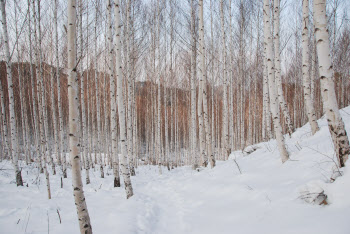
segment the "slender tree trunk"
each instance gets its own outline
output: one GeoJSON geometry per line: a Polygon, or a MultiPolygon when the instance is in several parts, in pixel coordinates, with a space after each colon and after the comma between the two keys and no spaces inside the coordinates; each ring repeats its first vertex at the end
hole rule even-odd
{"type": "Polygon", "coordinates": [[[314,12],[314,19],[317,53],[319,64],[319,71],[321,86],[321,92],[327,120],[333,143],[340,167],[344,167],[350,153],[349,140],[345,128],[344,123],[340,115],[336,98],[334,86],[334,82],[332,77],[333,73],[333,68],[331,63],[329,38],[327,26],[326,5],[326,0],[314,0],[314,4],[313,8],[314,12]]]}
{"type": "Polygon", "coordinates": [[[108,30],[109,52],[109,64],[110,86],[111,108],[111,118],[112,144],[112,157],[113,163],[114,183],[114,187],[120,187],[119,164],[118,150],[117,133],[117,118],[116,120],[117,110],[116,95],[115,90],[116,84],[115,80],[114,73],[113,57],[115,53],[113,45],[112,32],[112,17],[111,19],[112,11],[112,0],[108,0],[108,30]]]}
{"type": "Polygon", "coordinates": [[[198,168],[199,164],[198,153],[197,155],[196,149],[197,141],[196,143],[197,138],[196,109],[196,83],[195,85],[196,79],[196,69],[197,65],[196,62],[197,58],[196,37],[195,26],[196,18],[195,13],[194,0],[191,0],[191,153],[194,157],[193,169],[195,170],[198,168]]]}
{"type": "Polygon", "coordinates": [[[302,43],[303,49],[302,54],[303,66],[302,64],[303,80],[303,85],[305,105],[309,123],[310,123],[312,134],[314,135],[319,129],[317,122],[314,106],[313,100],[311,96],[311,91],[309,71],[309,39],[308,35],[309,31],[308,32],[309,22],[309,0],[303,0],[302,5],[303,3],[303,18],[302,25],[303,29],[302,34],[302,43]]]}
{"type": "Polygon", "coordinates": [[[78,94],[77,66],[76,55],[76,0],[69,0],[68,3],[68,64],[68,70],[69,74],[68,79],[68,89],[69,111],[69,140],[70,156],[72,167],[72,177],[73,193],[77,211],[80,229],[80,232],[87,234],[92,233],[92,229],[89,215],[83,190],[83,185],[81,177],[80,164],[79,135],[78,94]]]}
{"type": "MultiPolygon", "coordinates": [[[[233,83],[234,71],[233,73],[234,61],[233,57],[234,51],[234,42],[232,30],[233,29],[232,22],[232,12],[231,8],[232,2],[231,0],[229,2],[229,36],[230,40],[229,44],[230,48],[229,65],[230,69],[229,70],[229,80],[230,78],[229,85],[229,126],[230,132],[229,136],[230,140],[229,145],[229,151],[232,152],[234,151],[234,124],[233,95],[233,89],[234,81],[233,83]]],[[[214,37],[212,34],[212,38],[214,37]]]]}
{"type": "Polygon", "coordinates": [[[130,167],[130,172],[131,176],[135,176],[135,172],[133,160],[133,132],[132,107],[132,103],[133,97],[132,92],[133,86],[132,73],[131,68],[132,70],[131,53],[131,5],[132,1],[128,0],[127,7],[127,24],[126,39],[127,49],[126,47],[127,53],[126,57],[127,59],[126,67],[127,75],[128,93],[127,98],[128,96],[127,103],[127,137],[128,141],[127,144],[128,152],[128,156],[130,167]]]}
{"type": "MultiPolygon", "coordinates": [[[[51,191],[50,187],[49,174],[47,168],[47,151],[50,155],[50,151],[47,143],[48,136],[47,115],[46,108],[45,94],[43,80],[43,72],[42,51],[41,46],[42,42],[41,33],[41,11],[40,0],[38,0],[38,34],[36,42],[38,43],[37,54],[38,58],[37,61],[39,64],[39,69],[37,73],[37,89],[39,93],[39,102],[38,100],[39,108],[39,117],[40,131],[41,145],[42,157],[43,155],[44,173],[46,178],[48,194],[48,198],[51,199],[51,191]]],[[[34,3],[32,7],[35,7],[34,3]]],[[[36,28],[36,22],[35,25],[36,28]]]]}
{"type": "Polygon", "coordinates": [[[227,61],[226,40],[225,24],[224,7],[224,1],[222,0],[220,1],[220,5],[221,37],[221,41],[223,49],[222,51],[223,71],[223,90],[224,88],[223,95],[223,128],[224,152],[224,159],[227,160],[229,155],[228,145],[229,143],[228,121],[228,111],[227,90],[227,64],[226,59],[227,61]]]}
{"type": "MultiPolygon", "coordinates": [[[[157,72],[158,92],[158,100],[157,105],[158,109],[157,110],[157,151],[159,174],[162,174],[162,170],[161,165],[162,162],[161,157],[161,89],[160,84],[161,80],[160,75],[161,77],[160,70],[160,64],[159,65],[158,63],[157,72]]],[[[157,15],[158,13],[157,22],[157,40],[158,54],[158,58],[159,64],[160,62],[160,15],[160,0],[158,0],[157,3],[157,15]]]]}
{"type": "Polygon", "coordinates": [[[17,186],[23,186],[23,182],[21,174],[21,170],[19,169],[18,162],[18,149],[17,140],[16,119],[14,105],[13,83],[12,80],[12,65],[9,45],[9,41],[7,27],[7,23],[5,5],[5,0],[0,0],[0,4],[2,16],[2,23],[4,40],[5,46],[6,61],[7,81],[8,87],[9,107],[10,113],[9,117],[10,121],[10,134],[11,136],[10,141],[9,148],[12,155],[12,161],[14,168],[16,178],[16,182],[17,186]]]}
{"type": "Polygon", "coordinates": [[[57,20],[58,22],[57,15],[57,9],[58,5],[57,0],[55,0],[54,22],[55,26],[55,34],[56,54],[55,52],[56,58],[56,74],[57,88],[57,92],[58,98],[57,96],[58,104],[58,126],[59,134],[58,132],[59,139],[58,150],[59,154],[58,157],[61,156],[62,162],[62,167],[63,177],[67,179],[67,173],[66,156],[64,152],[64,142],[63,121],[62,105],[61,96],[61,81],[60,77],[59,56],[59,50],[58,31],[57,20]]]}
{"type": "Polygon", "coordinates": [[[270,104],[271,111],[273,119],[275,134],[276,132],[276,137],[278,148],[281,156],[282,164],[289,159],[288,153],[285,147],[284,139],[280,122],[278,103],[278,99],[276,89],[274,73],[274,66],[273,62],[274,60],[272,46],[272,42],[270,20],[271,19],[270,14],[270,7],[269,0],[264,0],[264,6],[263,10],[264,18],[264,42],[266,49],[266,56],[268,71],[269,88],[270,104]]]}
{"type": "Polygon", "coordinates": [[[98,152],[99,153],[95,152],[95,161],[96,159],[98,154],[98,161],[100,165],[100,172],[101,178],[104,178],[104,170],[102,161],[101,142],[101,125],[100,104],[100,94],[98,78],[97,61],[98,56],[97,51],[97,38],[98,40],[97,32],[98,12],[98,8],[99,4],[97,3],[96,2],[95,14],[96,12],[95,19],[95,26],[94,30],[95,34],[95,42],[94,40],[95,46],[95,74],[94,78],[95,82],[95,86],[96,106],[96,111],[97,117],[96,121],[97,133],[97,148],[98,152]]]}
{"type": "Polygon", "coordinates": [[[121,154],[121,169],[124,181],[126,193],[127,198],[130,198],[133,194],[133,190],[131,182],[127,159],[127,147],[126,143],[127,143],[126,131],[125,126],[126,126],[125,111],[123,92],[122,68],[121,51],[121,29],[122,25],[120,17],[120,5],[119,0],[115,0],[115,7],[114,11],[115,21],[115,29],[116,29],[114,42],[115,46],[114,47],[116,51],[116,62],[117,86],[117,94],[118,108],[119,122],[120,132],[121,154]]]}
{"type": "Polygon", "coordinates": [[[199,40],[198,39],[200,57],[199,64],[198,75],[200,78],[200,95],[202,95],[203,101],[203,112],[205,128],[206,138],[206,145],[208,152],[208,157],[211,168],[215,167],[215,160],[211,144],[210,145],[211,139],[211,132],[209,127],[208,112],[207,97],[206,74],[205,54],[204,33],[204,29],[203,6],[203,0],[199,0],[199,40]]]}
{"type": "Polygon", "coordinates": [[[275,80],[277,84],[277,93],[280,107],[283,113],[287,127],[290,137],[293,132],[294,127],[292,123],[290,114],[288,109],[287,104],[284,99],[282,87],[281,72],[280,50],[280,38],[279,33],[280,29],[280,10],[279,8],[280,4],[280,0],[274,0],[274,23],[274,38],[273,42],[275,47],[274,53],[275,51],[275,57],[274,55],[275,61],[275,80]]]}

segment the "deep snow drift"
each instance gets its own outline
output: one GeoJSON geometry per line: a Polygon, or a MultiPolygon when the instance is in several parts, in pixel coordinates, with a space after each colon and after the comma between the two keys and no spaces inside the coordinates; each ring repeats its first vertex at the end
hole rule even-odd
{"type": "MultiPolygon", "coordinates": [[[[217,162],[217,166],[213,169],[206,168],[199,172],[193,171],[189,166],[175,169],[169,172],[164,167],[162,175],[158,175],[157,166],[140,166],[137,170],[137,176],[132,178],[135,196],[126,201],[124,188],[113,188],[113,178],[111,169],[105,170],[108,174],[105,179],[100,179],[98,171],[91,173],[91,184],[84,187],[88,207],[94,233],[234,233],[303,234],[345,234],[350,233],[350,162],[344,170],[344,176],[337,178],[333,184],[329,182],[335,167],[336,160],[326,121],[323,117],[318,123],[322,129],[310,138],[311,132],[308,124],[296,131],[291,138],[287,137],[286,142],[292,159],[282,165],[274,139],[257,145],[258,149],[249,155],[244,155],[240,152],[234,152],[226,162],[217,162]],[[329,204],[320,206],[307,203],[300,198],[306,187],[311,188],[321,188],[327,195],[329,204]],[[237,162],[243,173],[240,173],[233,159],[237,162]]],[[[60,189],[60,175],[50,175],[52,199],[48,201],[44,175],[40,174],[34,166],[27,167],[21,162],[24,183],[30,187],[16,187],[11,162],[3,161],[0,165],[0,233],[79,233],[76,211],[73,199],[70,172],[64,182],[64,188],[60,189]]],[[[340,111],[350,134],[350,106],[340,111]]]]}

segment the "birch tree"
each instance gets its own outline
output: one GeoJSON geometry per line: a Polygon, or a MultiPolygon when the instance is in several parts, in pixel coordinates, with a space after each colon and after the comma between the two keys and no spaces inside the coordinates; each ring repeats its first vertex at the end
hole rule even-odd
{"type": "Polygon", "coordinates": [[[208,159],[211,166],[211,168],[215,167],[216,163],[212,149],[211,140],[211,130],[209,127],[208,112],[207,97],[206,74],[205,54],[204,33],[204,29],[203,6],[203,0],[199,0],[199,40],[198,39],[200,57],[199,64],[198,75],[200,79],[200,89],[199,93],[202,98],[203,103],[199,103],[199,105],[203,105],[203,118],[205,126],[205,133],[206,137],[205,138],[207,150],[208,159]]]}
{"type": "Polygon", "coordinates": [[[196,71],[197,63],[196,65],[197,55],[195,25],[196,20],[195,13],[194,0],[191,0],[191,146],[192,154],[194,157],[193,169],[196,170],[199,165],[198,159],[198,155],[196,151],[197,140],[196,115],[196,84],[195,86],[196,78],[196,71]]]}
{"type": "Polygon", "coordinates": [[[121,153],[120,162],[121,170],[124,181],[126,193],[126,197],[129,198],[133,195],[133,190],[131,182],[130,173],[128,168],[127,153],[127,141],[126,130],[125,109],[123,93],[123,84],[122,71],[121,48],[121,30],[122,24],[120,14],[120,0],[115,0],[114,14],[115,20],[115,31],[114,45],[116,56],[116,63],[117,87],[118,114],[119,118],[120,136],[121,153]]]}
{"type": "Polygon", "coordinates": [[[157,76],[157,80],[158,86],[157,84],[158,89],[157,114],[157,146],[158,164],[159,174],[162,174],[161,161],[162,161],[161,156],[161,89],[160,84],[161,80],[160,75],[161,77],[160,70],[160,0],[158,0],[157,3],[157,16],[158,14],[157,21],[157,36],[158,58],[157,76]]]}
{"type": "Polygon", "coordinates": [[[67,35],[68,39],[68,70],[69,74],[68,79],[68,89],[69,111],[69,142],[70,156],[72,167],[72,177],[73,193],[77,211],[80,229],[81,233],[89,234],[92,233],[92,229],[89,215],[83,190],[83,185],[81,177],[80,164],[79,135],[78,94],[77,65],[76,56],[76,0],[68,0],[68,31],[67,35]]]}
{"type": "Polygon", "coordinates": [[[131,44],[131,5],[132,1],[128,0],[127,4],[127,8],[126,12],[127,14],[126,19],[127,17],[126,37],[126,53],[127,51],[126,57],[127,61],[126,63],[127,79],[128,89],[127,110],[127,136],[128,144],[127,142],[128,151],[128,155],[130,167],[130,172],[131,176],[135,176],[135,171],[133,161],[133,152],[134,154],[133,145],[133,124],[132,115],[133,93],[133,86],[132,71],[131,44]]]}
{"type": "Polygon", "coordinates": [[[117,152],[118,147],[117,136],[117,122],[116,118],[117,112],[117,107],[115,89],[116,82],[115,81],[114,73],[113,66],[114,68],[113,62],[114,50],[112,36],[112,6],[113,2],[112,0],[108,0],[108,30],[109,52],[109,64],[110,86],[111,108],[111,119],[112,143],[112,157],[113,163],[114,183],[114,187],[120,187],[119,166],[119,160],[117,152]]]}
{"type": "Polygon", "coordinates": [[[229,149],[228,150],[229,146],[228,147],[229,142],[228,121],[228,111],[227,90],[227,65],[226,58],[227,60],[226,41],[225,23],[224,8],[224,0],[220,0],[220,12],[221,32],[221,41],[223,49],[222,51],[223,71],[223,90],[224,88],[223,95],[223,127],[224,147],[224,157],[226,161],[228,159],[229,149]]]}
{"type": "Polygon", "coordinates": [[[49,175],[47,168],[47,156],[46,151],[48,148],[47,139],[45,135],[45,130],[47,133],[46,114],[45,108],[46,109],[44,93],[43,76],[42,52],[41,47],[42,37],[41,39],[40,8],[40,0],[37,5],[38,11],[38,23],[36,20],[36,16],[35,3],[33,0],[34,32],[35,40],[37,47],[35,51],[36,55],[36,82],[38,94],[38,109],[39,119],[38,117],[39,124],[40,144],[40,148],[42,160],[40,163],[42,163],[47,185],[48,197],[51,200],[51,193],[49,175]],[[37,24],[38,26],[38,35],[37,32],[37,24]]]}
{"type": "Polygon", "coordinates": [[[12,70],[12,65],[9,44],[9,40],[7,28],[7,22],[5,4],[5,0],[0,0],[0,4],[2,17],[2,23],[4,38],[5,49],[6,61],[7,83],[9,102],[9,106],[10,114],[9,112],[10,126],[10,133],[11,137],[9,142],[10,152],[12,156],[12,161],[14,168],[16,178],[16,182],[17,186],[23,186],[23,182],[21,172],[18,165],[18,148],[16,123],[16,119],[14,107],[14,95],[13,91],[12,70]]]}
{"type": "Polygon", "coordinates": [[[67,178],[66,156],[63,149],[64,147],[63,119],[61,95],[61,89],[60,70],[59,55],[59,51],[58,30],[58,22],[57,24],[58,19],[57,16],[58,0],[54,0],[54,4],[55,8],[54,13],[54,18],[55,38],[55,42],[56,48],[55,46],[56,66],[56,75],[57,87],[58,116],[58,128],[59,132],[58,135],[59,139],[58,143],[58,153],[59,153],[58,157],[61,157],[62,161],[62,166],[63,178],[67,178]]]}
{"type": "Polygon", "coordinates": [[[317,55],[319,63],[319,73],[321,85],[321,91],[324,108],[325,108],[326,116],[334,147],[340,167],[344,167],[350,153],[349,140],[345,128],[344,123],[340,115],[334,87],[333,74],[333,69],[331,61],[329,37],[327,26],[326,5],[326,0],[314,0],[313,5],[314,16],[315,34],[316,39],[317,55]]]}
{"type": "Polygon", "coordinates": [[[282,164],[289,159],[289,155],[285,147],[284,139],[281,126],[279,114],[278,99],[276,90],[274,66],[273,62],[274,60],[272,44],[273,43],[271,35],[270,14],[270,5],[269,0],[264,0],[263,12],[264,24],[264,43],[266,52],[265,53],[266,56],[268,77],[269,91],[270,107],[272,115],[274,127],[274,131],[275,131],[278,148],[281,156],[282,164]]]}
{"type": "Polygon", "coordinates": [[[277,84],[277,92],[279,103],[281,110],[283,113],[287,127],[290,137],[292,133],[294,128],[291,119],[289,111],[283,95],[282,85],[281,74],[281,69],[280,48],[280,35],[279,37],[280,29],[280,10],[279,8],[280,4],[280,0],[274,0],[274,15],[273,19],[274,27],[274,37],[273,41],[275,48],[274,52],[275,52],[274,56],[275,72],[275,80],[277,84]]]}
{"type": "Polygon", "coordinates": [[[309,29],[308,31],[309,25],[309,0],[303,0],[302,3],[303,8],[302,33],[302,45],[303,49],[302,54],[302,58],[303,66],[302,64],[303,81],[303,85],[305,105],[309,123],[311,127],[312,134],[315,134],[319,129],[317,122],[314,106],[313,100],[312,100],[309,67],[309,36],[308,38],[309,29]]]}
{"type": "MultiPolygon", "coordinates": [[[[96,108],[96,113],[97,117],[96,121],[97,131],[97,148],[99,157],[100,171],[101,178],[104,178],[104,170],[102,161],[101,144],[101,128],[100,101],[100,97],[98,77],[98,71],[97,67],[98,63],[97,43],[98,39],[97,30],[98,17],[99,5],[100,1],[97,1],[95,9],[95,25],[94,29],[95,37],[95,42],[94,40],[95,45],[94,50],[95,48],[94,54],[95,52],[95,73],[94,77],[95,85],[96,108]]],[[[97,152],[95,152],[95,161],[97,157],[97,152]]]]}

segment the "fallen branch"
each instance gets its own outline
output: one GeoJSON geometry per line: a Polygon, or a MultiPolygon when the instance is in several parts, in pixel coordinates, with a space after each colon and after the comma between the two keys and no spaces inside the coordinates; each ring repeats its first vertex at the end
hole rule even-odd
{"type": "Polygon", "coordinates": [[[61,225],[61,219],[60,214],[58,209],[57,208],[57,212],[59,219],[61,225]]]}

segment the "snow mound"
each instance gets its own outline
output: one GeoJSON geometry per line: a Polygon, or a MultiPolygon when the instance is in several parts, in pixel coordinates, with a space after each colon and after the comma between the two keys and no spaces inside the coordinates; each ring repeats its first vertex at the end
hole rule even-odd
{"type": "MultiPolygon", "coordinates": [[[[336,160],[326,121],[323,117],[318,122],[321,130],[312,137],[309,123],[293,133],[291,138],[286,136],[287,149],[290,153],[290,160],[282,165],[275,140],[260,143],[250,148],[249,153],[233,152],[227,162],[218,161],[215,169],[205,168],[199,172],[191,170],[190,165],[169,171],[165,167],[162,175],[158,175],[158,168],[154,166],[140,166],[137,170],[137,176],[132,178],[135,195],[126,201],[124,188],[114,188],[111,168],[104,169],[109,175],[104,179],[99,178],[99,171],[91,171],[91,184],[83,186],[94,233],[208,233],[226,233],[249,234],[263,233],[276,234],[330,234],[348,234],[350,229],[350,182],[349,161],[342,171],[336,165],[336,160]],[[317,197],[308,197],[308,194],[325,194],[328,205],[311,205],[300,198],[303,196],[312,203],[320,203],[317,197]],[[332,183],[331,179],[338,171],[342,175],[332,183]]],[[[67,179],[63,179],[64,187],[60,188],[60,175],[50,175],[52,199],[47,199],[44,175],[38,173],[36,167],[21,165],[25,187],[16,187],[11,162],[3,161],[0,165],[0,233],[79,233],[76,211],[72,194],[71,175],[69,170],[67,179]]],[[[348,133],[350,133],[350,106],[341,111],[348,133]]]]}

